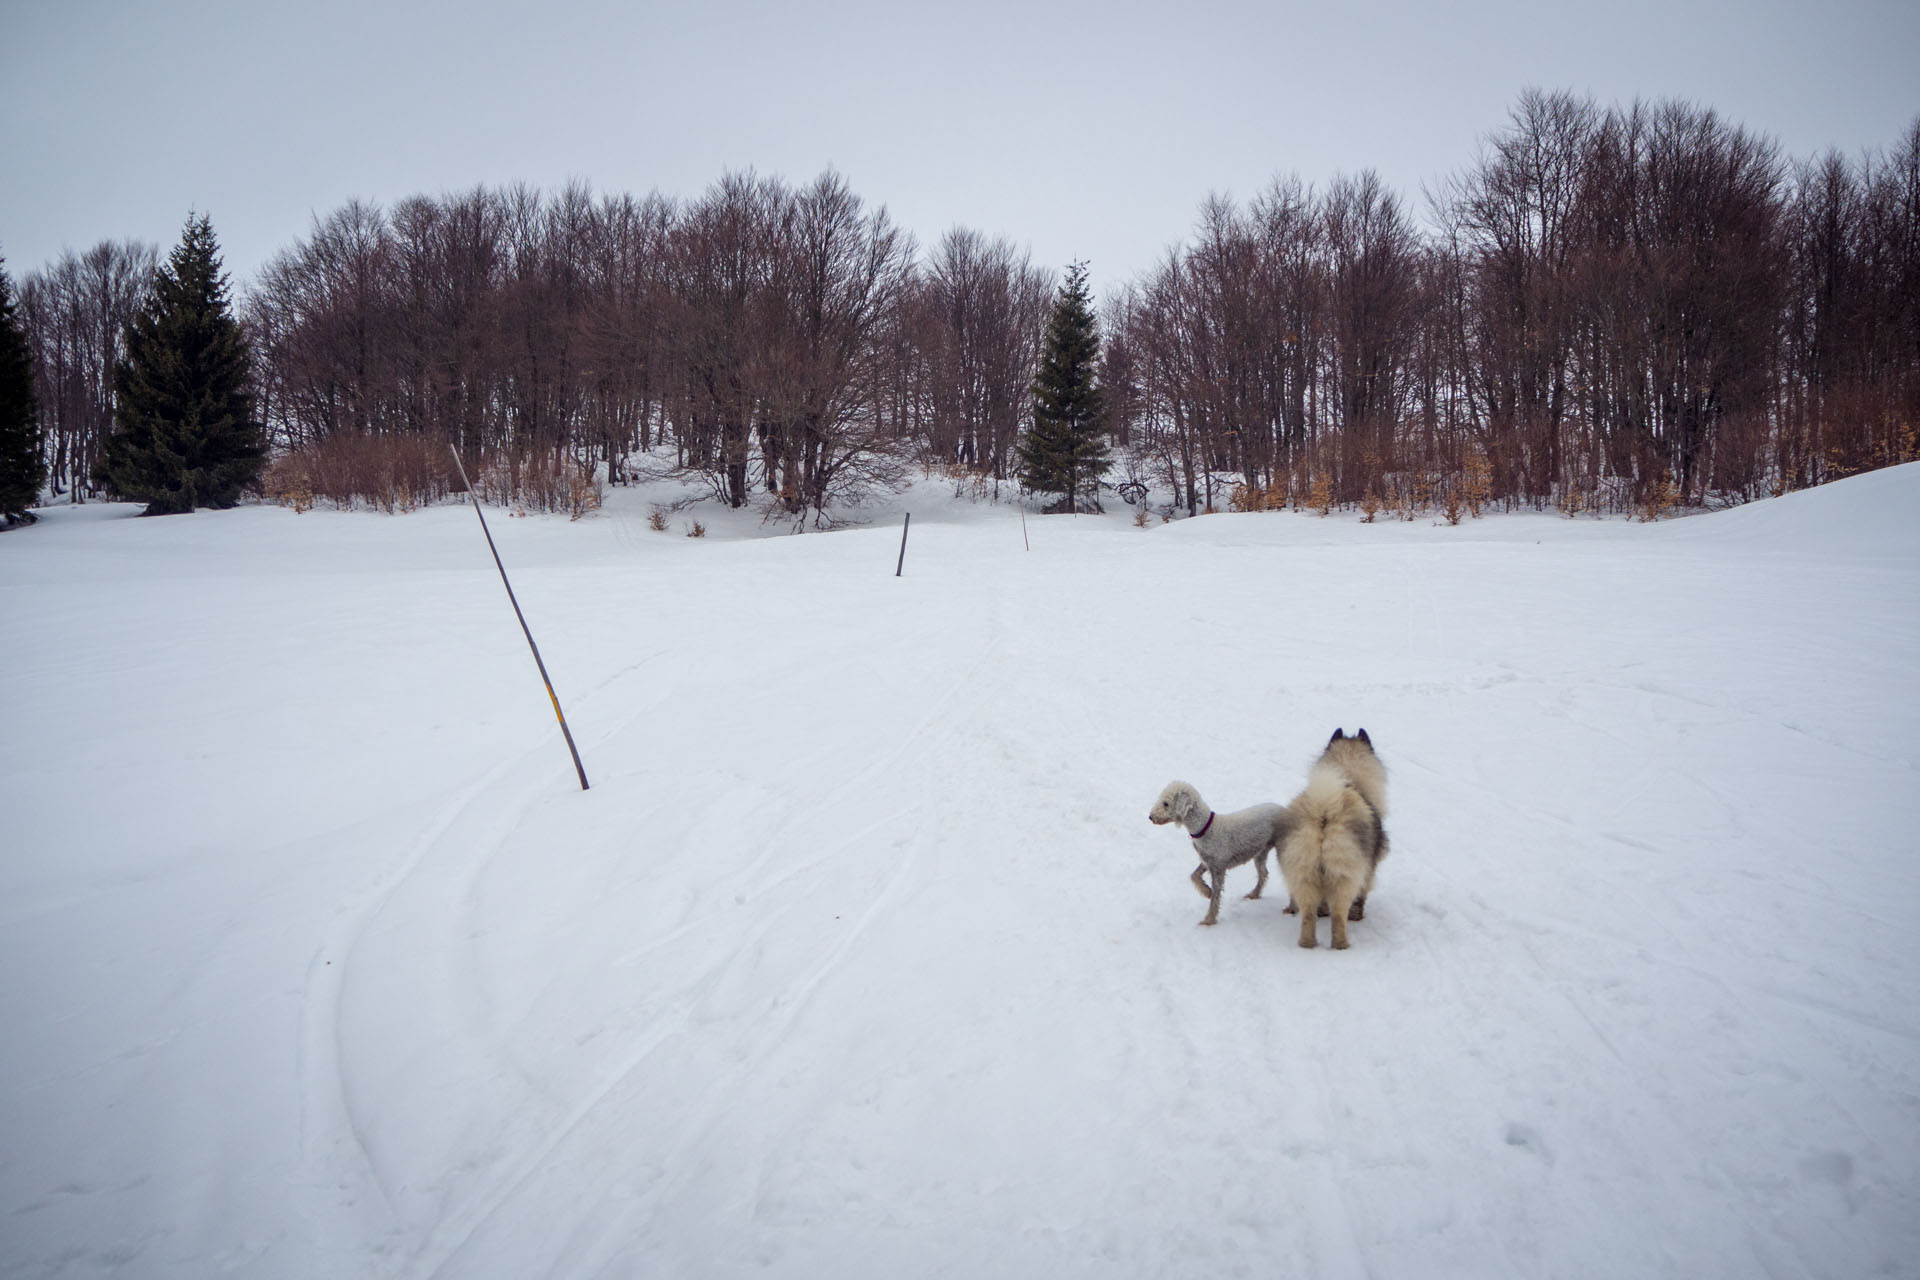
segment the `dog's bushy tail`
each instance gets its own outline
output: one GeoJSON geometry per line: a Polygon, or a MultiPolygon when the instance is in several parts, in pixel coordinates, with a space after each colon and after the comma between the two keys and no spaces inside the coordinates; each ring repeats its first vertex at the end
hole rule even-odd
{"type": "Polygon", "coordinates": [[[1323,763],[1312,767],[1305,788],[1292,803],[1297,826],[1310,828],[1316,832],[1326,823],[1340,818],[1359,798],[1339,766],[1323,763]]]}
{"type": "Polygon", "coordinates": [[[1305,789],[1289,804],[1290,829],[1281,858],[1294,860],[1301,868],[1314,867],[1322,875],[1328,837],[1333,830],[1341,829],[1353,836],[1363,826],[1372,826],[1367,802],[1338,765],[1323,762],[1311,768],[1305,789]]]}

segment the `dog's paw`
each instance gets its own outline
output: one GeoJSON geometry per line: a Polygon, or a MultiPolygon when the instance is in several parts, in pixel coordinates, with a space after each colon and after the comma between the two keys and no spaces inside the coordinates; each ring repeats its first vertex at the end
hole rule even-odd
{"type": "Polygon", "coordinates": [[[1299,946],[1303,949],[1315,949],[1317,946],[1317,939],[1313,939],[1302,937],[1299,942],[1299,946]]]}

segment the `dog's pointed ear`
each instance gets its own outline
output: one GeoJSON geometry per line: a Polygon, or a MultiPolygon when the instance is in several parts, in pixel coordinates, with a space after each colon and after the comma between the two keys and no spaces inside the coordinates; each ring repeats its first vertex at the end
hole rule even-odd
{"type": "Polygon", "coordinates": [[[1329,747],[1333,743],[1344,739],[1344,728],[1336,728],[1328,743],[1329,747]]]}
{"type": "Polygon", "coordinates": [[[1366,730],[1362,728],[1358,730],[1357,736],[1358,740],[1369,747],[1372,746],[1370,738],[1366,730]]]}

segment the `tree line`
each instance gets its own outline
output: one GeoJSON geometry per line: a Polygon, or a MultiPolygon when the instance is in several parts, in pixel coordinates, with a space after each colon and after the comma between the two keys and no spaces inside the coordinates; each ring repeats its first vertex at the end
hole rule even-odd
{"type": "MultiPolygon", "coordinates": [[[[1290,504],[1400,510],[1550,504],[1570,512],[1748,500],[1915,457],[1920,416],[1920,119],[1885,153],[1790,160],[1771,142],[1701,107],[1676,100],[1605,108],[1575,94],[1528,91],[1470,164],[1414,206],[1368,170],[1316,187],[1282,177],[1246,202],[1210,195],[1187,241],[1104,301],[1097,345],[1099,426],[1128,480],[1172,490],[1183,511],[1290,504]]],[[[1037,381],[1059,279],[1007,239],[957,227],[926,249],[831,171],[805,184],[733,172],[693,199],[509,187],[338,208],[262,269],[240,298],[254,412],[283,461],[354,449],[389,458],[428,441],[618,482],[644,464],[696,474],[725,502],[815,520],[916,464],[986,483],[1051,481],[1033,457],[1037,381]]],[[[154,286],[156,250],[127,242],[64,258],[24,278],[18,301],[41,411],[49,485],[77,500],[104,489],[100,468],[117,410],[113,369],[154,286]]]]}
{"type": "Polygon", "coordinates": [[[1216,196],[1203,204],[1194,237],[1116,299],[1107,371],[1134,458],[1172,483],[1189,511],[1212,502],[1217,475],[1248,505],[1284,500],[1389,507],[1468,501],[1636,511],[1673,502],[1743,501],[1920,456],[1920,119],[1890,154],[1787,163],[1773,144],[1707,110],[1676,101],[1604,110],[1573,94],[1527,92],[1472,166],[1429,194],[1426,226],[1371,172],[1337,179],[1320,192],[1282,179],[1244,205],[1216,196]]]}
{"type": "Polygon", "coordinates": [[[524,186],[405,201],[388,212],[353,202],[319,222],[307,239],[270,261],[248,296],[247,317],[258,350],[260,407],[280,444],[296,449],[345,435],[446,437],[464,449],[564,454],[618,482],[641,456],[664,450],[735,508],[762,492],[779,511],[805,518],[895,479],[906,462],[939,460],[1002,478],[1023,425],[1052,279],[1007,241],[956,228],[922,258],[911,237],[830,171],[803,187],[749,173],[729,174],[693,201],[593,195],[578,183],[548,197],[524,186]]]}

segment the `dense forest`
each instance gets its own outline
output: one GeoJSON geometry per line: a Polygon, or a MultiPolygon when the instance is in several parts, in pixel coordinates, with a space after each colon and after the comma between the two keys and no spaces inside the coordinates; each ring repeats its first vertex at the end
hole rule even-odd
{"type": "MultiPolygon", "coordinates": [[[[1100,371],[1116,481],[1149,483],[1182,511],[1293,505],[1458,516],[1496,504],[1652,514],[1671,506],[1742,502],[1920,455],[1920,118],[1886,152],[1797,158],[1708,109],[1675,100],[1608,108],[1569,93],[1526,92],[1472,162],[1416,205],[1366,170],[1316,187],[1285,176],[1245,203],[1209,196],[1186,242],[1102,301],[1100,371]]],[[[832,171],[806,183],[732,172],[694,199],[510,187],[338,208],[240,290],[257,406],[277,457],[266,484],[282,500],[426,501],[451,487],[444,441],[487,463],[485,487],[578,507],[600,483],[667,466],[704,478],[721,501],[805,521],[921,465],[983,486],[1011,479],[1034,410],[1034,376],[1058,277],[1005,237],[956,228],[924,247],[832,171]]],[[[25,276],[20,291],[54,491],[83,501],[114,418],[112,369],[155,272],[154,247],[109,242],[25,276]]]]}

